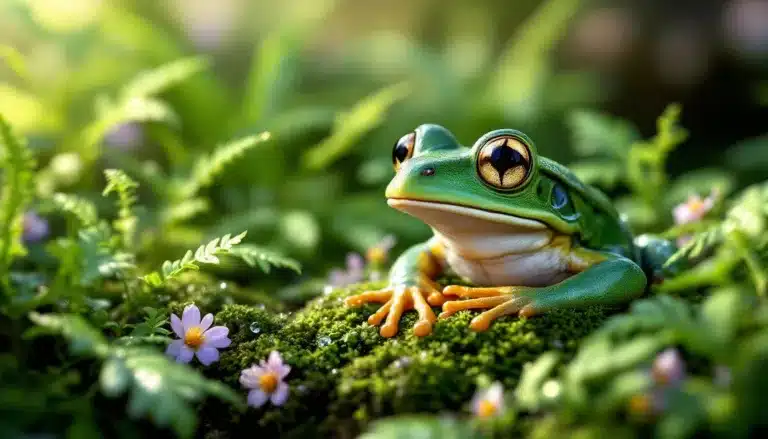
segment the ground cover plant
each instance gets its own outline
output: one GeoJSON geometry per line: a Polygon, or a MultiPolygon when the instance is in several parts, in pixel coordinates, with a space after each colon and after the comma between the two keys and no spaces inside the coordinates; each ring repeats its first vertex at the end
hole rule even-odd
{"type": "MultiPolygon", "coordinates": [[[[490,40],[457,44],[381,33],[339,47],[314,45],[349,4],[331,1],[266,6],[237,1],[243,16],[262,16],[238,32],[222,33],[181,21],[156,2],[79,2],[80,9],[63,8],[56,2],[11,1],[0,4],[1,19],[12,23],[0,53],[0,437],[130,438],[145,437],[411,437],[751,437],[766,431],[764,368],[768,360],[768,134],[734,129],[733,139],[706,138],[709,127],[685,122],[692,105],[672,101],[657,105],[649,127],[606,111],[600,79],[591,72],[566,68],[555,55],[566,33],[594,5],[572,0],[551,0],[520,5],[518,29],[493,50],[480,51],[490,40]],[[431,336],[420,338],[404,330],[388,340],[366,321],[376,307],[347,308],[342,299],[363,290],[385,287],[387,270],[399,252],[430,235],[426,226],[387,207],[382,191],[392,174],[391,143],[424,122],[443,123],[466,144],[492,128],[517,127],[534,137],[541,153],[565,163],[585,182],[605,190],[636,234],[651,233],[676,241],[679,248],[666,263],[665,278],[639,299],[621,306],[558,311],[532,318],[504,317],[484,333],[469,330],[469,310],[437,323],[431,336]]],[[[502,30],[504,6],[490,2],[482,8],[456,4],[444,11],[446,23],[477,21],[502,30]]],[[[750,100],[765,106],[759,82],[750,100]]],[[[415,312],[405,314],[401,329],[416,322],[415,312]]]]}

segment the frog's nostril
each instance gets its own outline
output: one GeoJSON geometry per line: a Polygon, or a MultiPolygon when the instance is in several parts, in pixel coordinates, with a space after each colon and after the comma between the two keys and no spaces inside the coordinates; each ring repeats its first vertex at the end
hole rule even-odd
{"type": "Polygon", "coordinates": [[[423,176],[431,176],[435,174],[435,170],[434,167],[427,167],[423,169],[422,169],[420,173],[423,176]]]}

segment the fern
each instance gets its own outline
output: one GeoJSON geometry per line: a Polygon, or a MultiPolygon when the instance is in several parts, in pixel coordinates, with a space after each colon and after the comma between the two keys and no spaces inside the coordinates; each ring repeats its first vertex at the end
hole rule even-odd
{"type": "Polygon", "coordinates": [[[688,136],[687,131],[679,126],[681,107],[673,103],[667,107],[657,121],[657,134],[651,139],[647,141],[636,142],[630,149],[627,162],[627,175],[630,188],[648,204],[653,204],[654,200],[662,193],[667,181],[664,168],[668,154],[677,146],[686,140],[688,136]]]}
{"type": "Polygon", "coordinates": [[[27,338],[46,334],[59,334],[68,339],[73,353],[103,359],[99,380],[102,393],[110,398],[118,397],[130,391],[127,411],[132,418],[148,417],[158,427],[172,427],[179,437],[191,438],[196,428],[196,408],[190,404],[209,395],[231,403],[240,410],[244,405],[238,394],[219,382],[207,379],[199,372],[185,365],[176,363],[161,353],[142,347],[111,346],[104,336],[80,316],[73,314],[45,314],[31,313],[29,317],[37,326],[27,332],[27,338]]]}
{"type": "Polygon", "coordinates": [[[125,277],[126,272],[135,269],[134,258],[132,254],[124,252],[113,252],[110,247],[111,232],[105,222],[92,227],[78,230],[78,245],[81,251],[82,267],[80,283],[85,286],[90,286],[97,280],[102,278],[125,277]]]}
{"type": "Polygon", "coordinates": [[[209,156],[203,156],[198,159],[190,176],[182,185],[178,193],[178,199],[183,200],[194,197],[200,189],[209,186],[213,181],[225,168],[252,148],[270,139],[271,136],[269,132],[264,132],[258,135],[250,136],[234,141],[227,143],[216,148],[214,152],[209,156]]]}
{"type": "Polygon", "coordinates": [[[199,264],[219,264],[218,256],[221,255],[231,253],[233,246],[238,245],[248,232],[245,231],[233,237],[228,234],[222,237],[211,240],[208,244],[199,246],[196,251],[187,251],[183,258],[173,261],[165,261],[160,271],[156,271],[142,277],[141,279],[151,286],[156,287],[164,285],[167,280],[177,277],[185,271],[199,270],[199,264]]]}
{"type": "Polygon", "coordinates": [[[142,72],[134,79],[125,86],[122,91],[122,96],[127,99],[137,97],[146,97],[158,94],[184,81],[195,74],[209,67],[209,62],[204,58],[196,56],[176,60],[153,69],[142,72]]]}
{"type": "Polygon", "coordinates": [[[251,244],[243,244],[231,250],[231,254],[241,259],[251,267],[258,266],[266,273],[270,272],[272,266],[286,268],[290,269],[299,274],[301,273],[301,266],[299,262],[293,259],[289,258],[274,251],[256,246],[251,244]]]}
{"type": "Polygon", "coordinates": [[[114,169],[106,169],[105,173],[107,184],[103,192],[104,197],[114,192],[118,195],[118,217],[114,222],[113,227],[122,234],[122,248],[131,248],[136,226],[138,220],[133,211],[133,207],[137,198],[135,194],[138,183],[126,175],[123,171],[114,169]]]}
{"type": "MultiPolygon", "coordinates": [[[[24,140],[16,136],[4,117],[0,114],[0,150],[4,151],[3,158],[0,162],[3,170],[3,188],[0,198],[0,282],[7,295],[9,283],[9,270],[14,258],[26,253],[22,243],[23,229],[23,217],[32,193],[35,162],[31,151],[24,140]]],[[[5,296],[0,294],[0,302],[5,296]]]]}
{"type": "Polygon", "coordinates": [[[333,134],[318,145],[306,152],[302,158],[304,166],[310,169],[321,169],[326,167],[333,161],[339,158],[350,150],[360,139],[383,121],[389,108],[407,96],[411,89],[408,83],[400,83],[382,89],[358,102],[349,112],[338,116],[334,125],[333,134]]]}
{"type": "Polygon", "coordinates": [[[69,215],[77,220],[81,226],[86,227],[92,226],[97,222],[98,218],[97,210],[95,205],[89,201],[81,197],[71,194],[55,193],[52,198],[53,203],[57,209],[69,215]]]}

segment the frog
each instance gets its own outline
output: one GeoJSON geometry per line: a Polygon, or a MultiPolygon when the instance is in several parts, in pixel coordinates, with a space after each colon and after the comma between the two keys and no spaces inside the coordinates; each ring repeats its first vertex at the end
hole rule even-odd
{"type": "Polygon", "coordinates": [[[506,128],[493,130],[479,137],[471,147],[462,145],[447,128],[433,124],[423,124],[398,139],[391,152],[395,175],[384,190],[388,205],[420,220],[432,229],[431,238],[406,250],[392,263],[386,288],[365,291],[344,298],[345,305],[355,308],[373,302],[381,305],[366,321],[379,328],[380,335],[388,338],[397,335],[402,314],[414,309],[419,317],[411,329],[415,336],[428,336],[439,319],[446,319],[460,311],[480,312],[469,323],[471,331],[486,331],[496,319],[512,315],[528,318],[554,310],[580,308],[597,305],[616,306],[641,296],[653,285],[664,280],[676,267],[666,267],[665,262],[677,249],[673,242],[651,235],[634,236],[627,223],[603,192],[583,182],[566,166],[540,155],[532,139],[521,131],[506,128]],[[441,286],[438,281],[447,275],[455,275],[466,283],[441,286]],[[438,307],[443,311],[437,316],[432,307],[438,307]]]}

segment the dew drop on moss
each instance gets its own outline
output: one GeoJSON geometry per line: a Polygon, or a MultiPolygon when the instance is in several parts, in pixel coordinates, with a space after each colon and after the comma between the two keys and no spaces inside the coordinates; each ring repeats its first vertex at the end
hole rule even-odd
{"type": "Polygon", "coordinates": [[[332,340],[330,337],[326,336],[320,336],[317,341],[317,345],[320,347],[325,347],[331,344],[332,340]]]}
{"type": "Polygon", "coordinates": [[[261,331],[261,329],[257,322],[252,322],[249,327],[250,331],[255,334],[259,334],[261,331]]]}

